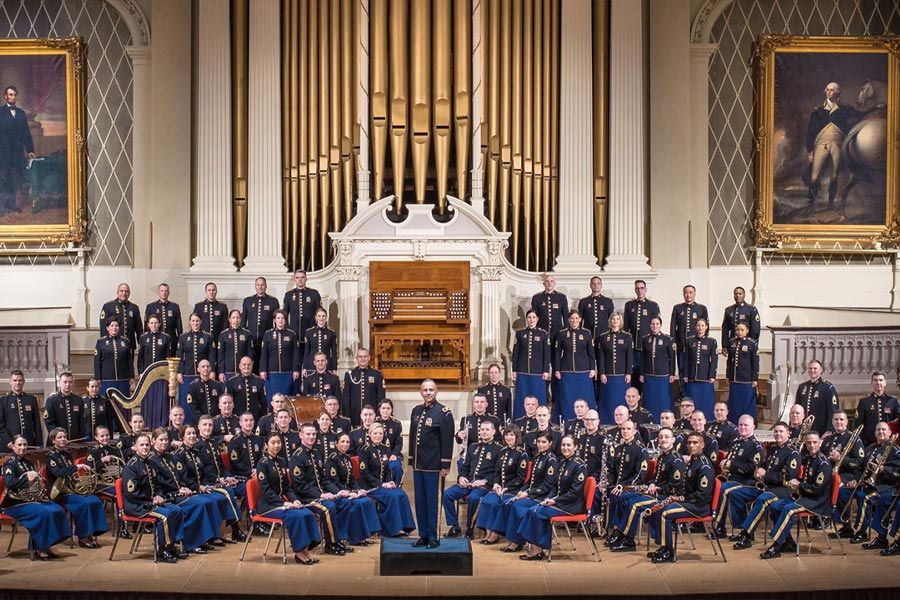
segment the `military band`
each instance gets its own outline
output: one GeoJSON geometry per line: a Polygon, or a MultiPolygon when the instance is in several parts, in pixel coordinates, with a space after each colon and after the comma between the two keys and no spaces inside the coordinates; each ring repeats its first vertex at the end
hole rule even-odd
{"type": "Polygon", "coordinates": [[[729,394],[728,398],[729,412],[734,415],[756,415],[756,395],[757,381],[759,374],[759,360],[757,342],[748,336],[749,329],[746,323],[740,322],[735,327],[736,336],[729,341],[728,346],[726,377],[729,383],[729,394]]]}
{"type": "Polygon", "coordinates": [[[624,308],[624,330],[628,332],[635,342],[634,355],[634,363],[632,374],[636,377],[641,374],[643,345],[642,341],[651,331],[651,318],[660,317],[660,309],[657,303],[647,298],[647,286],[645,281],[637,279],[634,283],[635,299],[627,301],[624,308]]]}
{"type": "Polygon", "coordinates": [[[249,411],[258,420],[266,413],[267,403],[266,382],[252,372],[253,362],[251,358],[245,356],[240,360],[238,373],[226,381],[226,392],[233,398],[234,406],[234,412],[238,415],[249,411]]]}
{"type": "Polygon", "coordinates": [[[259,376],[266,381],[266,390],[268,402],[277,393],[292,395],[299,389],[301,369],[300,364],[300,351],[295,333],[286,327],[287,320],[284,311],[276,311],[274,319],[274,327],[265,333],[262,343],[259,370],[259,376]]]}
{"type": "Polygon", "coordinates": [[[130,380],[134,378],[134,365],[132,348],[128,340],[120,335],[120,322],[113,318],[108,320],[106,328],[107,335],[100,338],[96,343],[94,353],[94,371],[93,375],[101,380],[101,393],[105,393],[109,388],[115,388],[125,395],[129,394],[130,380]]]}
{"type": "Polygon", "coordinates": [[[204,285],[205,299],[195,304],[192,313],[201,317],[201,324],[200,329],[208,333],[212,341],[213,351],[215,348],[220,334],[227,327],[228,307],[223,303],[217,300],[218,289],[215,283],[209,282],[204,285]]]}
{"type": "Polygon", "coordinates": [[[574,309],[568,316],[568,327],[558,332],[555,340],[557,369],[555,375],[559,383],[558,394],[554,399],[555,414],[563,419],[570,419],[574,417],[574,402],[579,399],[584,399],[595,409],[594,386],[597,370],[594,348],[594,339],[590,331],[581,327],[581,315],[574,309]]]}
{"type": "Polygon", "coordinates": [[[809,380],[800,384],[795,396],[795,403],[803,406],[806,416],[814,416],[812,428],[822,435],[826,432],[831,430],[832,417],[835,411],[840,409],[838,394],[834,386],[822,378],[823,368],[822,363],[817,360],[811,360],[806,367],[809,380]]]}
{"type": "Polygon", "coordinates": [[[102,306],[99,319],[101,332],[105,330],[109,320],[116,320],[119,324],[119,333],[132,350],[136,349],[138,339],[144,330],[139,307],[129,300],[131,292],[129,285],[125,283],[117,285],[116,298],[106,303],[102,306]]]}
{"type": "MultiPolygon", "coordinates": [[[[708,323],[709,317],[707,307],[696,301],[696,288],[692,285],[686,285],[682,288],[683,302],[678,304],[673,307],[670,323],[670,336],[676,344],[677,356],[678,374],[683,378],[687,372],[686,350],[688,346],[688,339],[695,335],[697,322],[701,319],[708,323]]],[[[711,406],[706,407],[711,410],[711,406]]]]}
{"type": "Polygon", "coordinates": [[[274,313],[279,307],[278,300],[274,297],[267,294],[267,280],[263,277],[257,277],[254,283],[255,294],[244,299],[240,313],[240,327],[249,332],[250,353],[243,355],[249,355],[258,363],[263,336],[266,332],[273,327],[274,319],[274,313]]]}
{"type": "Polygon", "coordinates": [[[502,423],[507,422],[512,415],[512,390],[501,382],[501,371],[499,365],[494,363],[488,366],[488,383],[479,387],[476,391],[476,394],[484,396],[488,402],[487,412],[495,416],[502,423]]]}
{"type": "MultiPolygon", "coordinates": [[[[58,377],[59,391],[46,398],[44,406],[44,423],[47,431],[49,432],[57,428],[62,428],[70,440],[82,440],[89,436],[84,429],[84,404],[82,398],[73,392],[74,377],[71,372],[64,372],[58,377]]],[[[52,445],[48,437],[47,445],[52,445]]]]}
{"type": "Polygon", "coordinates": [[[169,301],[170,289],[169,285],[165,283],[160,283],[157,288],[158,300],[148,304],[144,310],[145,321],[149,322],[150,316],[156,316],[160,324],[160,331],[168,336],[170,345],[169,356],[174,356],[179,338],[183,332],[183,326],[180,306],[176,303],[169,301]]]}
{"type": "Polygon", "coordinates": [[[23,372],[18,369],[12,369],[10,376],[10,392],[0,399],[0,447],[5,448],[9,447],[16,435],[24,436],[28,446],[36,447],[42,445],[41,415],[37,400],[33,395],[24,393],[25,379],[23,372]]]}
{"type": "Polygon", "coordinates": [[[715,400],[714,382],[716,378],[718,362],[718,346],[716,340],[708,335],[708,321],[704,318],[695,319],[693,333],[686,339],[682,348],[683,352],[679,352],[680,363],[679,372],[683,386],[682,390],[683,396],[689,396],[693,400],[695,407],[701,410],[708,415],[713,415],[715,400]]]}

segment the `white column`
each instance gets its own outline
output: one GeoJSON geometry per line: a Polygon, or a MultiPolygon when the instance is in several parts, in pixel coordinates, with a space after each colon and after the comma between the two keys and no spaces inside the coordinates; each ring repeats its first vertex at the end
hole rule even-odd
{"type": "Polygon", "coordinates": [[[281,131],[280,64],[280,0],[253,0],[249,6],[249,63],[248,148],[248,251],[242,270],[254,274],[284,272],[286,267],[281,250],[283,216],[282,210],[281,162],[280,149],[281,131]]]}
{"type": "Polygon", "coordinates": [[[133,190],[132,197],[133,217],[135,225],[133,263],[134,267],[152,267],[150,223],[153,219],[150,210],[151,205],[149,185],[151,124],[150,119],[151,85],[150,62],[150,46],[129,46],[125,49],[133,64],[133,98],[132,102],[133,124],[133,190]]]}
{"type": "MultiPolygon", "coordinates": [[[[595,272],[597,267],[593,234],[592,83],[592,8],[590,0],[563,0],[561,8],[560,93],[559,237],[560,248],[554,272],[595,272]]],[[[640,15],[640,2],[635,2],[640,15]]]]}
{"type": "Polygon", "coordinates": [[[479,334],[481,349],[475,377],[480,380],[486,379],[488,368],[493,363],[502,364],[500,357],[502,353],[501,346],[502,342],[500,322],[501,312],[498,308],[504,301],[501,283],[503,272],[503,267],[498,265],[485,265],[476,267],[476,274],[480,284],[481,307],[480,316],[480,329],[479,334]]]}
{"type": "Polygon", "coordinates": [[[631,0],[612,0],[610,30],[610,148],[609,249],[605,272],[638,272],[650,270],[645,247],[645,114],[646,100],[644,92],[644,29],[642,21],[642,3],[631,0]]]}
{"type": "Polygon", "coordinates": [[[357,104],[359,131],[359,152],[357,170],[357,213],[369,205],[370,201],[369,137],[369,0],[359,0],[358,19],[357,74],[357,104]]]}
{"type": "Polygon", "coordinates": [[[485,204],[484,193],[484,175],[483,154],[481,146],[482,127],[483,121],[482,108],[484,89],[483,85],[482,60],[483,47],[482,42],[482,20],[484,16],[484,3],[476,1],[472,6],[472,62],[471,66],[472,78],[471,88],[472,92],[470,127],[472,132],[471,147],[471,160],[472,168],[470,173],[471,191],[471,203],[474,209],[484,215],[485,204]]]}
{"type": "Polygon", "coordinates": [[[236,271],[232,254],[233,225],[231,191],[232,185],[231,146],[232,142],[231,121],[231,95],[230,0],[199,0],[197,81],[196,172],[196,230],[197,254],[193,261],[192,271],[218,273],[236,271]]]}
{"type": "Polygon", "coordinates": [[[337,271],[338,276],[337,287],[338,296],[337,306],[340,328],[338,332],[338,371],[342,373],[347,370],[353,368],[356,351],[361,346],[359,309],[360,299],[360,278],[363,274],[364,268],[360,266],[338,266],[337,271]]]}

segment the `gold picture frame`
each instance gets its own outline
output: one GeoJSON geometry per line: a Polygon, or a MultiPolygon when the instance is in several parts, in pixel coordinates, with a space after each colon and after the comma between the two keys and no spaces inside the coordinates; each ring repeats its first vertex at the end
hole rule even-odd
{"type": "Polygon", "coordinates": [[[849,249],[876,251],[900,247],[900,189],[898,120],[900,116],[900,37],[893,35],[873,37],[822,37],[779,35],[761,35],[755,48],[756,75],[756,212],[754,222],[757,247],[817,251],[849,249]]]}
{"type": "Polygon", "coordinates": [[[84,243],[87,233],[86,200],[85,45],[80,37],[42,39],[0,39],[0,71],[3,75],[0,113],[0,132],[10,132],[21,126],[9,123],[7,115],[11,114],[14,123],[18,111],[26,116],[27,143],[13,136],[13,142],[0,140],[0,150],[7,155],[24,156],[25,172],[20,172],[19,165],[0,165],[0,243],[33,246],[43,244],[63,246],[84,243]],[[6,110],[9,85],[17,88],[15,110],[6,110]],[[3,129],[3,118],[12,129],[3,129]],[[35,151],[28,154],[29,142],[35,151]],[[13,144],[13,153],[4,144],[13,144]]]}

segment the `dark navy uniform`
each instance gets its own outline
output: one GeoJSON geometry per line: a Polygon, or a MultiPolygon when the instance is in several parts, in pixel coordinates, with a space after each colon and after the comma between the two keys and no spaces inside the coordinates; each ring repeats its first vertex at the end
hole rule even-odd
{"type": "Polygon", "coordinates": [[[840,410],[840,406],[837,391],[831,383],[819,377],[817,381],[807,381],[799,385],[795,398],[795,404],[800,404],[804,406],[805,414],[814,416],[812,430],[817,432],[821,435],[828,431],[833,431],[832,419],[835,412],[840,410]]]}
{"type": "Polygon", "coordinates": [[[484,396],[488,402],[487,412],[497,417],[498,421],[503,423],[507,422],[512,399],[512,390],[508,387],[499,382],[496,384],[485,384],[477,389],[476,395],[484,396]]]}
{"type": "Polygon", "coordinates": [[[225,444],[224,437],[228,435],[236,436],[240,434],[240,429],[239,418],[235,413],[227,417],[220,413],[213,418],[213,425],[212,438],[216,444],[221,446],[225,444]]]}
{"type": "Polygon", "coordinates": [[[321,460],[323,462],[331,454],[336,451],[336,447],[337,435],[331,431],[326,431],[316,430],[316,439],[313,450],[321,460]]]}
{"type": "MultiPolygon", "coordinates": [[[[277,426],[275,420],[276,415],[270,412],[262,417],[257,422],[256,433],[264,440],[265,436],[270,432],[273,432],[277,430],[277,426]]],[[[290,430],[298,430],[298,425],[294,417],[291,417],[289,427],[290,430]]]]}
{"type": "Polygon", "coordinates": [[[889,423],[900,417],[900,400],[888,395],[877,396],[873,393],[867,397],[859,400],[857,407],[855,426],[863,425],[861,436],[864,444],[868,445],[875,442],[874,430],[877,423],[882,421],[889,423]]]}
{"type": "Polygon", "coordinates": [[[193,313],[201,317],[201,325],[200,329],[209,333],[214,345],[222,331],[228,327],[228,306],[221,302],[205,300],[194,304],[193,313]]]}
{"type": "Polygon", "coordinates": [[[287,326],[300,336],[315,324],[315,311],[322,306],[321,297],[318,291],[308,287],[301,290],[296,288],[286,293],[282,303],[282,308],[287,311],[289,316],[287,326]]]}
{"type": "Polygon", "coordinates": [[[457,433],[455,437],[457,443],[466,445],[466,449],[479,442],[479,430],[482,422],[489,422],[493,423],[495,430],[494,441],[500,440],[500,435],[499,431],[500,425],[499,420],[493,415],[486,413],[480,415],[473,413],[460,418],[459,432],[467,431],[467,436],[465,440],[457,433]]]}
{"type": "Polygon", "coordinates": [[[714,488],[715,474],[713,468],[705,456],[700,455],[692,458],[685,467],[683,500],[671,503],[651,515],[649,522],[650,530],[654,537],[656,542],[664,547],[668,553],[674,552],[673,534],[676,520],[685,517],[704,517],[709,515],[711,511],[711,505],[714,488]]]}
{"type": "Polygon", "coordinates": [[[608,320],[615,310],[615,308],[613,300],[601,294],[597,295],[590,295],[579,300],[578,307],[578,311],[583,320],[582,326],[592,332],[593,340],[596,340],[609,329],[608,320]]]}
{"type": "Polygon", "coordinates": [[[586,431],[584,420],[579,418],[566,420],[562,429],[564,435],[571,436],[577,441],[586,431]]]}
{"type": "Polygon", "coordinates": [[[397,419],[392,416],[385,420],[378,416],[375,421],[382,424],[385,429],[384,444],[389,447],[392,454],[398,457],[402,455],[403,446],[402,429],[402,423],[397,419]]]}
{"type": "Polygon", "coordinates": [[[547,430],[541,430],[536,428],[532,431],[523,435],[523,445],[528,456],[533,459],[538,455],[537,440],[538,435],[549,432],[551,436],[551,444],[548,451],[554,454],[558,454],[559,446],[562,436],[558,429],[551,425],[547,430]]]}
{"type": "Polygon", "coordinates": [[[644,337],[650,333],[650,322],[652,318],[660,316],[660,309],[657,303],[646,298],[641,301],[634,299],[626,302],[624,310],[624,324],[623,329],[631,334],[632,338],[636,341],[636,345],[634,349],[635,374],[639,374],[641,360],[640,355],[642,348],[640,342],[644,337]]]}
{"type": "Polygon", "coordinates": [[[706,426],[706,432],[710,434],[717,442],[720,449],[726,450],[731,447],[732,442],[739,437],[737,426],[733,423],[727,420],[723,422],[715,421],[708,422],[706,426]]]}
{"type": "MultiPolygon", "coordinates": [[[[340,415],[334,415],[332,419],[331,431],[336,435],[340,435],[342,433],[347,433],[349,434],[352,429],[352,424],[349,418],[344,417],[340,415]]],[[[385,440],[387,440],[387,427],[386,425],[385,440]]]]}
{"type": "Polygon", "coordinates": [[[621,331],[608,331],[599,337],[597,345],[598,353],[597,357],[598,373],[606,376],[630,375],[634,362],[633,349],[633,338],[629,332],[621,331]]]}
{"type": "Polygon", "coordinates": [[[555,340],[557,333],[561,330],[566,327],[568,312],[568,299],[564,294],[555,291],[549,293],[543,291],[533,295],[531,302],[531,309],[535,311],[538,318],[537,327],[550,333],[551,340],[555,340]]]}
{"type": "Polygon", "coordinates": [[[111,434],[120,431],[120,426],[115,416],[113,407],[111,407],[111,400],[99,395],[95,397],[85,396],[82,400],[83,409],[82,412],[82,430],[90,439],[94,438],[96,427],[101,425],[107,427],[111,434]]]}
{"type": "Polygon", "coordinates": [[[360,422],[360,414],[362,407],[367,404],[377,407],[385,398],[384,379],[380,371],[371,367],[362,368],[358,366],[346,372],[341,390],[341,414],[350,419],[353,426],[358,426],[360,422]]]}
{"type": "Polygon", "coordinates": [[[760,443],[752,435],[746,438],[737,438],[727,448],[726,460],[730,461],[728,481],[735,482],[745,486],[755,486],[755,471],[762,463],[764,451],[760,443]]]}
{"type": "Polygon", "coordinates": [[[186,402],[192,408],[196,419],[202,415],[216,416],[220,413],[218,408],[219,398],[224,391],[224,386],[214,379],[204,380],[201,378],[197,378],[188,385],[187,396],[186,402]]]}
{"type": "Polygon", "coordinates": [[[263,338],[259,368],[260,372],[300,372],[300,361],[296,335],[293,331],[286,329],[271,329],[266,332],[263,338]]]}
{"type": "Polygon", "coordinates": [[[350,439],[350,447],[348,450],[348,454],[355,456],[359,455],[365,446],[370,443],[368,436],[368,429],[364,426],[362,426],[352,429],[349,435],[350,439]]]}
{"type": "MultiPolygon", "coordinates": [[[[718,453],[719,447],[716,439],[706,432],[702,433],[704,444],[703,453],[712,464],[716,464],[718,461],[718,453]]],[[[686,443],[686,436],[676,447],[676,451],[683,455],[687,455],[690,453],[686,443]]]]}
{"type": "Polygon", "coordinates": [[[747,338],[741,339],[737,338],[733,338],[728,346],[729,350],[726,375],[730,382],[747,383],[753,383],[758,379],[759,371],[759,361],[757,348],[757,344],[753,339],[747,338]]]}
{"type": "Polygon", "coordinates": [[[670,336],[674,339],[679,351],[686,347],[688,338],[695,336],[695,326],[698,319],[703,319],[709,322],[708,311],[706,306],[696,302],[690,303],[682,302],[673,307],[670,323],[670,336]]]}
{"type": "Polygon", "coordinates": [[[291,486],[297,496],[318,518],[324,538],[327,544],[333,544],[344,537],[342,530],[346,528],[345,521],[347,516],[346,509],[350,507],[347,499],[337,499],[333,501],[327,501],[320,498],[325,491],[324,487],[325,471],[323,458],[313,450],[301,446],[291,454],[288,464],[291,486]],[[337,509],[338,502],[342,509],[337,509]],[[344,527],[338,527],[339,522],[344,527]]]}
{"type": "Polygon", "coordinates": [[[229,327],[219,334],[216,352],[216,371],[225,374],[238,372],[241,358],[247,356],[254,360],[254,366],[258,367],[258,355],[255,349],[250,345],[254,342],[250,331],[241,327],[234,329],[229,327]]]}
{"type": "Polygon", "coordinates": [[[748,337],[754,340],[758,341],[761,327],[759,313],[755,307],[744,302],[731,305],[725,309],[724,318],[722,326],[722,344],[723,348],[727,348],[730,340],[736,336],[735,326],[739,323],[743,323],[749,327],[748,337]]]}
{"type": "Polygon", "coordinates": [[[655,375],[674,376],[676,362],[674,340],[666,334],[660,333],[658,334],[648,334],[642,338],[642,375],[655,375]]]}
{"type": "Polygon", "coordinates": [[[609,523],[612,528],[627,537],[626,547],[634,547],[634,540],[641,522],[641,515],[645,509],[650,508],[662,499],[670,496],[683,494],[685,465],[680,455],[674,449],[667,452],[661,452],[657,460],[655,473],[652,483],[656,488],[656,493],[652,495],[629,490],[617,495],[610,495],[609,523]]]}
{"type": "Polygon", "coordinates": [[[585,431],[576,441],[577,445],[576,453],[578,457],[586,463],[587,469],[587,473],[592,476],[598,477],[600,473],[602,457],[605,450],[607,441],[602,431],[598,429],[593,435],[585,431]]]}
{"type": "Polygon", "coordinates": [[[11,392],[0,399],[0,448],[6,449],[15,435],[21,434],[26,438],[28,445],[37,447],[41,445],[42,432],[40,420],[40,413],[37,400],[34,396],[25,393],[18,395],[11,392]]]}
{"type": "Polygon", "coordinates": [[[820,452],[813,456],[809,454],[803,461],[803,477],[800,481],[797,491],[799,498],[795,500],[791,498],[782,499],[773,503],[769,508],[774,520],[771,536],[775,544],[779,546],[787,541],[796,522],[796,515],[804,511],[809,511],[819,514],[827,514],[831,507],[832,465],[820,452]]]}
{"type": "Polygon", "coordinates": [[[278,435],[282,444],[279,456],[286,461],[289,461],[291,457],[301,446],[301,442],[299,433],[289,428],[288,431],[284,432],[277,429],[275,431],[278,435]]]}
{"type": "Polygon", "coordinates": [[[268,330],[274,328],[274,313],[279,307],[277,299],[270,295],[266,294],[262,296],[255,294],[244,299],[242,305],[241,327],[249,331],[254,349],[259,349],[264,335],[268,330]]]}
{"type": "Polygon", "coordinates": [[[467,479],[470,484],[479,480],[485,480],[485,484],[478,487],[463,487],[458,484],[451,486],[444,491],[443,498],[443,505],[446,524],[452,528],[459,530],[459,522],[456,501],[468,497],[467,524],[467,531],[472,532],[472,523],[481,499],[490,492],[496,479],[497,462],[502,448],[494,442],[486,443],[479,441],[468,446],[465,459],[459,471],[459,477],[467,479]]]}
{"type": "MultiPolygon", "coordinates": [[[[860,485],[854,495],[857,505],[857,511],[854,529],[859,537],[868,537],[868,530],[873,528],[880,537],[885,538],[887,533],[887,528],[883,522],[886,510],[892,501],[893,495],[900,480],[900,448],[887,442],[881,443],[876,442],[868,446],[865,451],[864,465],[875,464],[888,452],[888,456],[874,478],[873,485],[860,485]]],[[[857,540],[855,536],[851,541],[857,540]]]]}
{"type": "MultiPolygon", "coordinates": [[[[790,498],[792,491],[787,485],[790,480],[798,478],[800,469],[801,461],[799,453],[787,444],[783,446],[770,446],[764,467],[766,471],[763,479],[766,489],[761,493],[754,488],[747,486],[738,489],[746,490],[751,489],[755,498],[748,514],[744,502],[729,502],[729,507],[733,523],[737,523],[735,516],[745,516],[740,524],[741,529],[751,538],[759,525],[765,522],[765,514],[769,506],[780,499],[790,498]]],[[[739,492],[735,491],[734,499],[739,492]]]]}
{"type": "Polygon", "coordinates": [[[137,372],[142,374],[148,366],[158,361],[164,360],[169,357],[174,356],[175,349],[168,335],[161,332],[153,333],[149,331],[140,336],[138,343],[137,372]]]}
{"type": "Polygon", "coordinates": [[[305,396],[320,396],[325,397],[334,396],[339,398],[341,394],[339,378],[334,374],[327,371],[320,373],[316,371],[303,379],[301,387],[301,394],[305,396]]]}
{"type": "Polygon", "coordinates": [[[315,354],[321,352],[325,353],[327,360],[327,369],[330,371],[336,371],[337,367],[337,337],[334,331],[326,327],[322,327],[314,326],[307,329],[304,335],[303,348],[302,369],[309,371],[315,370],[313,359],[315,354]]]}
{"type": "MultiPolygon", "coordinates": [[[[82,398],[74,394],[64,395],[58,391],[47,398],[44,407],[44,421],[48,433],[56,427],[61,427],[66,431],[69,441],[84,439],[88,434],[83,430],[83,403],[82,398]]],[[[48,437],[47,445],[53,445],[48,437]]]]}
{"type": "Polygon", "coordinates": [[[523,436],[533,431],[537,431],[538,424],[535,416],[522,416],[514,421],[514,424],[519,427],[523,436]]]}
{"type": "Polygon", "coordinates": [[[709,379],[716,379],[718,359],[717,351],[718,345],[715,339],[708,336],[701,337],[690,336],[683,347],[685,351],[685,360],[680,372],[682,377],[686,377],[689,381],[708,382],[709,379]]]}
{"type": "Polygon", "coordinates": [[[412,410],[410,420],[410,432],[409,463],[414,468],[414,480],[416,515],[420,538],[432,542],[437,540],[437,530],[439,485],[439,472],[451,467],[454,431],[453,415],[449,408],[436,401],[429,405],[424,403],[416,405],[412,410]]]}
{"type": "Polygon", "coordinates": [[[239,415],[245,412],[251,412],[256,420],[260,419],[265,412],[267,406],[266,399],[265,381],[256,375],[244,376],[239,373],[226,381],[226,391],[234,398],[234,414],[239,415]]]}
{"type": "Polygon", "coordinates": [[[160,477],[157,467],[148,459],[143,459],[135,455],[126,465],[122,473],[124,496],[124,513],[130,516],[140,517],[151,516],[157,518],[156,533],[158,544],[161,549],[180,541],[177,536],[180,529],[184,514],[177,505],[169,502],[159,506],[153,504],[153,498],[158,495],[164,497],[164,492],[159,488],[157,483],[160,477]]]}
{"type": "Polygon", "coordinates": [[[197,374],[196,368],[198,363],[202,360],[209,360],[214,371],[216,371],[215,358],[212,336],[207,332],[203,330],[197,332],[189,331],[180,336],[178,342],[177,356],[180,360],[178,368],[178,372],[184,375],[192,376],[197,374]]]}
{"type": "Polygon", "coordinates": [[[511,358],[512,366],[512,371],[518,374],[540,375],[550,372],[552,361],[550,341],[547,331],[541,328],[523,328],[517,332],[511,358]]]}
{"type": "Polygon", "coordinates": [[[110,336],[103,336],[96,342],[94,354],[94,377],[103,380],[124,380],[134,378],[133,353],[128,341],[120,335],[114,337],[110,336]]]}
{"type": "Polygon", "coordinates": [[[563,372],[582,372],[596,370],[596,363],[593,339],[589,331],[581,327],[575,329],[568,327],[559,332],[556,337],[557,369],[563,372]]]}
{"type": "MultiPolygon", "coordinates": [[[[839,472],[842,482],[846,483],[857,480],[861,474],[860,471],[862,467],[865,453],[865,446],[861,437],[857,438],[841,464],[839,472]]],[[[827,457],[835,450],[840,455],[846,448],[852,435],[851,431],[847,430],[840,434],[835,433],[822,440],[821,453],[827,457]]]]}
{"type": "Polygon", "coordinates": [[[160,332],[164,333],[169,336],[170,346],[169,356],[174,356],[177,349],[178,340],[183,332],[182,318],[179,305],[170,301],[162,302],[158,300],[147,305],[145,311],[145,322],[152,316],[157,316],[160,321],[160,332]]]}
{"type": "Polygon", "coordinates": [[[104,304],[100,313],[100,332],[105,331],[109,320],[114,319],[119,322],[120,327],[119,335],[126,340],[132,349],[136,348],[138,339],[143,331],[143,324],[140,313],[139,307],[135,304],[127,300],[121,303],[117,298],[104,304]]]}
{"type": "Polygon", "coordinates": [[[235,476],[248,479],[263,455],[263,439],[258,435],[251,434],[247,435],[242,432],[228,443],[227,449],[230,461],[231,469],[235,476]]]}
{"type": "Polygon", "coordinates": [[[610,449],[611,455],[609,462],[609,484],[613,486],[617,485],[628,486],[643,484],[648,466],[648,457],[646,449],[637,443],[635,438],[631,443],[622,443],[610,449]]]}

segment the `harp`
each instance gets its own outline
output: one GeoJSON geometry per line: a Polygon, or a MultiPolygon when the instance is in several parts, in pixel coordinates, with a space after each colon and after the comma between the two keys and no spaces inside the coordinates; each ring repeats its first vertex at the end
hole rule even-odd
{"type": "Polygon", "coordinates": [[[116,416],[126,433],[131,434],[131,429],[120,408],[131,409],[140,407],[151,385],[157,381],[168,381],[168,393],[171,407],[176,402],[178,391],[177,372],[180,359],[176,358],[167,358],[166,360],[154,362],[146,368],[138,380],[133,392],[130,396],[126,396],[116,389],[109,389],[107,393],[116,416]]]}

